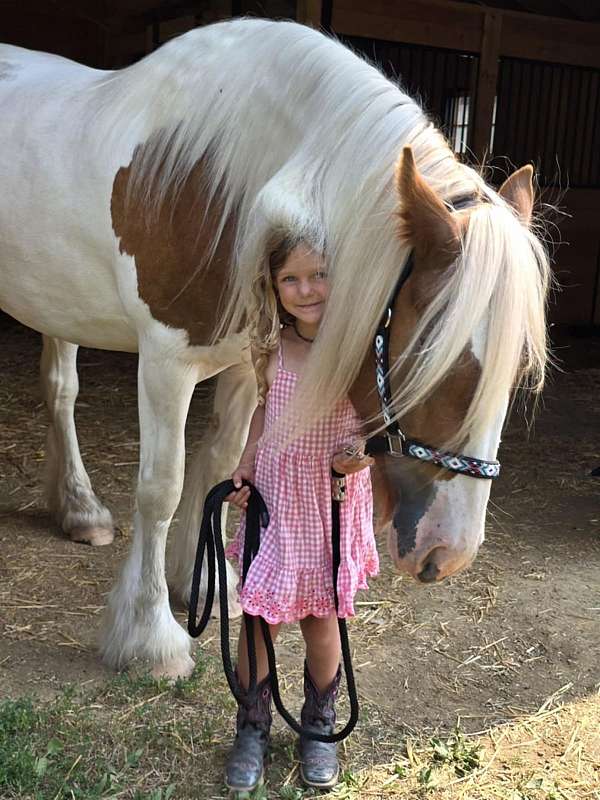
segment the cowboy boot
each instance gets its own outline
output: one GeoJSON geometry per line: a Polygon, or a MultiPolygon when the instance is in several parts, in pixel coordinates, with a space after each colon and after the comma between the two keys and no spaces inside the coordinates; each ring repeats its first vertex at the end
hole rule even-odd
{"type": "MultiPolygon", "coordinates": [[[[337,783],[339,771],[336,744],[317,741],[301,736],[299,742],[300,772],[303,782],[308,786],[319,788],[331,788],[337,783]]],[[[303,727],[314,732],[328,735],[333,733],[336,719],[334,704],[337,696],[341,677],[341,670],[339,666],[336,676],[324,693],[320,693],[312,680],[305,661],[304,680],[305,702],[301,712],[301,722],[303,727]]]]}
{"type": "MultiPolygon", "coordinates": [[[[228,788],[236,792],[250,792],[262,782],[264,763],[269,743],[269,736],[272,719],[270,677],[268,676],[257,684],[254,699],[249,701],[247,706],[238,705],[236,724],[236,736],[231,750],[227,757],[225,773],[225,782],[228,788]]],[[[244,700],[248,701],[247,693],[244,700]]]]}

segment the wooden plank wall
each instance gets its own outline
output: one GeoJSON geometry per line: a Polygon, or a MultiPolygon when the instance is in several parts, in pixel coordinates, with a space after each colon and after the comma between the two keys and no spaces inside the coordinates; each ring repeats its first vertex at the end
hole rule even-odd
{"type": "Polygon", "coordinates": [[[59,4],[38,0],[2,0],[0,19],[0,42],[52,53],[83,62],[93,67],[103,67],[105,62],[106,35],[105,12],[104,4],[95,0],[65,0],[59,4]]]}
{"type": "Polygon", "coordinates": [[[571,189],[566,192],[560,206],[566,215],[556,220],[558,231],[550,229],[548,233],[555,243],[560,242],[554,267],[558,288],[551,298],[550,309],[551,321],[556,324],[586,326],[600,326],[600,293],[598,287],[600,276],[600,189],[571,189]]]}
{"type": "Polygon", "coordinates": [[[297,5],[296,20],[299,22],[310,26],[319,29],[322,23],[323,7],[322,0],[298,0],[297,5]]]}
{"type": "Polygon", "coordinates": [[[109,0],[112,4],[112,11],[107,20],[109,31],[107,38],[107,67],[114,68],[125,66],[151,52],[166,41],[195,27],[208,24],[232,17],[232,0],[199,0],[192,2],[152,4],[149,0],[109,0]]]}

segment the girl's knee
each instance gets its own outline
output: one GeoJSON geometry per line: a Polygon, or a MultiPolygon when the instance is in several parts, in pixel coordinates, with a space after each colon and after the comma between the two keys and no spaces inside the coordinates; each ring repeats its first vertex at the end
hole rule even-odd
{"type": "Polygon", "coordinates": [[[339,641],[339,633],[336,614],[334,613],[327,617],[317,617],[311,616],[304,618],[301,622],[301,627],[305,640],[318,640],[319,643],[325,645],[330,642],[333,644],[339,641]]]}

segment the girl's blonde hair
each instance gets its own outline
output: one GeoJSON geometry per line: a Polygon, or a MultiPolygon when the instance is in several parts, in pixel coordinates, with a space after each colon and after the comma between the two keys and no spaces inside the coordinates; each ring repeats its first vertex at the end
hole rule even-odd
{"type": "Polygon", "coordinates": [[[266,370],[270,355],[279,345],[281,327],[293,323],[293,317],[282,306],[275,288],[275,279],[278,272],[284,265],[291,252],[301,244],[311,249],[311,244],[303,237],[295,237],[288,232],[280,231],[273,233],[265,251],[265,256],[259,264],[253,280],[250,306],[248,312],[248,327],[257,381],[258,405],[264,405],[268,387],[266,376],[266,370]]]}

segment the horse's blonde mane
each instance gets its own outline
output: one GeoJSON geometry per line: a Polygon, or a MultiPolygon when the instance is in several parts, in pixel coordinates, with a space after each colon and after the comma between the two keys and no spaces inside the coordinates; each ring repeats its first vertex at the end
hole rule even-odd
{"type": "Polygon", "coordinates": [[[548,280],[548,260],[538,240],[520,224],[514,212],[484,184],[478,174],[458,162],[447,143],[412,99],[375,69],[341,45],[307,28],[289,23],[240,20],[190,32],[135,65],[103,80],[102,118],[125,111],[148,135],[136,179],[152,203],[159,205],[173,187],[181,186],[202,158],[210,171],[209,196],[223,203],[222,227],[230,215],[237,221],[236,258],[229,299],[217,336],[225,336],[242,327],[257,269],[263,269],[273,230],[285,230],[325,251],[332,288],[326,314],[299,387],[293,413],[298,433],[348,393],[367,351],[383,308],[409,255],[409,243],[398,240],[396,214],[398,200],[393,187],[394,166],[403,146],[411,144],[419,171],[443,200],[478,192],[487,194],[491,201],[473,209],[460,260],[414,332],[422,355],[393,400],[399,416],[423,401],[440,382],[488,314],[488,336],[480,384],[458,439],[483,431],[499,410],[522,367],[539,386],[545,363],[544,299],[548,280]]]}

